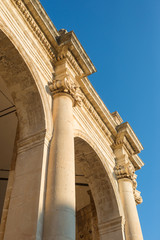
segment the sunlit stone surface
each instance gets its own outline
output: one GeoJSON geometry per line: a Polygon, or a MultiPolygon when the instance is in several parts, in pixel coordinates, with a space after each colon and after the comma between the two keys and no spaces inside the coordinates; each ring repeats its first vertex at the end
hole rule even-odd
{"type": "Polygon", "coordinates": [[[123,122],[118,112],[110,113],[93,88],[87,77],[96,71],[94,66],[73,32],[68,32],[64,29],[58,31],[49,19],[38,0],[1,0],[0,5],[0,148],[0,215],[1,219],[0,232],[0,240],[82,240],[143,240],[136,205],[143,201],[137,188],[136,176],[135,172],[143,166],[143,162],[137,155],[143,148],[129,124],[123,122]]]}

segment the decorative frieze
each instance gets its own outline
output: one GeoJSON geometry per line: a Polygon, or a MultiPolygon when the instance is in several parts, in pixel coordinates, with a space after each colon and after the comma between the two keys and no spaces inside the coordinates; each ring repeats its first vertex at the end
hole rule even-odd
{"type": "Polygon", "coordinates": [[[72,79],[68,76],[66,77],[61,80],[53,80],[53,81],[50,85],[49,83],[49,87],[53,95],[57,94],[58,93],[66,93],[72,96],[72,97],[74,101],[74,105],[76,105],[81,106],[82,104],[82,96],[83,96],[77,83],[71,80],[72,79]]]}
{"type": "MultiPolygon", "coordinates": [[[[92,115],[99,125],[106,135],[109,137],[111,137],[111,133],[106,125],[98,114],[94,108],[85,96],[83,99],[83,101],[84,105],[87,109],[92,115]]],[[[111,142],[114,141],[112,140],[114,139],[110,138],[111,142]]]]}
{"type": "Polygon", "coordinates": [[[55,56],[55,54],[51,45],[47,39],[44,34],[38,26],[36,22],[26,7],[22,0],[12,0],[15,5],[16,3],[16,5],[19,9],[25,18],[35,34],[37,35],[43,46],[44,46],[48,53],[51,59],[53,59],[55,56]]]}

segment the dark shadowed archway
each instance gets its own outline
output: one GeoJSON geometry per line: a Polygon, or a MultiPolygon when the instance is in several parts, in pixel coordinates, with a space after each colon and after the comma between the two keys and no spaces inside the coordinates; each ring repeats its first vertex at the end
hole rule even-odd
{"type": "Polygon", "coordinates": [[[78,222],[79,215],[83,215],[83,219],[81,216],[81,226],[77,226],[78,231],[77,236],[77,240],[81,239],[99,239],[97,237],[98,235],[102,239],[112,239],[113,236],[115,240],[117,235],[120,237],[116,239],[123,239],[123,222],[122,218],[118,204],[118,200],[107,172],[102,163],[99,157],[95,151],[86,141],[79,137],[75,137],[75,148],[76,170],[76,190],[77,215],[77,220],[78,222]],[[90,222],[89,219],[91,215],[95,216],[94,221],[90,222]],[[84,217],[84,213],[86,213],[86,217],[84,217]],[[94,234],[98,234],[95,238],[94,234]],[[87,237],[85,235],[90,233],[87,237]],[[90,210],[88,210],[91,204],[90,210]],[[94,203],[95,205],[95,211],[94,208],[94,203]]]}
{"type": "MultiPolygon", "coordinates": [[[[20,45],[11,42],[8,36],[0,29],[0,84],[1,88],[0,99],[0,107],[1,113],[0,124],[1,124],[0,128],[3,129],[3,134],[0,135],[0,145],[3,146],[3,151],[1,151],[0,167],[2,176],[0,180],[6,179],[6,184],[2,183],[3,187],[3,193],[1,196],[1,213],[3,211],[1,220],[0,239],[19,239],[19,235],[27,233],[30,227],[30,235],[42,234],[41,233],[43,214],[44,185],[45,177],[45,167],[47,159],[47,143],[45,139],[46,137],[46,123],[44,109],[44,105],[40,93],[36,84],[35,78],[38,78],[38,75],[34,69],[34,63],[28,62],[28,58],[25,57],[24,49],[21,49],[20,45]],[[44,171],[42,174],[42,165],[44,167],[44,171]],[[18,122],[18,129],[16,132],[17,124],[18,122]],[[33,222],[29,221],[32,217],[33,222]],[[39,232],[37,233],[37,228],[39,228],[39,232]],[[39,199],[41,195],[41,202],[39,199]],[[6,174],[4,178],[4,173],[6,174]]],[[[11,38],[12,33],[7,33],[11,38]]]]}

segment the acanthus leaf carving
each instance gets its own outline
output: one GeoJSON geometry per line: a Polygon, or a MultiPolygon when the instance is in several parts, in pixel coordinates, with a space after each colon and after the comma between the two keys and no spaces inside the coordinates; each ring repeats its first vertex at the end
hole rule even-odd
{"type": "Polygon", "coordinates": [[[132,164],[133,163],[128,162],[122,165],[116,164],[115,169],[115,174],[118,180],[119,179],[127,178],[131,180],[132,180],[133,192],[133,193],[135,200],[136,204],[141,204],[143,202],[142,198],[140,194],[142,193],[136,189],[137,187],[137,180],[136,182],[137,175],[135,174],[135,170],[132,164]]]}
{"type": "Polygon", "coordinates": [[[136,189],[137,187],[137,181],[136,180],[137,176],[135,173],[134,176],[132,183],[133,183],[133,192],[135,200],[137,205],[142,203],[143,201],[143,200],[140,194],[142,193],[136,189]]]}
{"type": "Polygon", "coordinates": [[[128,163],[122,164],[124,165],[116,164],[115,169],[115,174],[117,178],[117,179],[128,178],[132,180],[134,179],[134,176],[135,170],[133,166],[130,162],[126,162],[128,163]]]}
{"type": "Polygon", "coordinates": [[[57,94],[58,93],[66,93],[72,96],[72,97],[74,101],[75,105],[82,106],[82,100],[83,96],[80,90],[80,88],[74,81],[70,80],[72,79],[68,76],[64,77],[63,79],[59,80],[53,80],[53,82],[49,84],[50,91],[51,91],[53,95],[57,94]]]}

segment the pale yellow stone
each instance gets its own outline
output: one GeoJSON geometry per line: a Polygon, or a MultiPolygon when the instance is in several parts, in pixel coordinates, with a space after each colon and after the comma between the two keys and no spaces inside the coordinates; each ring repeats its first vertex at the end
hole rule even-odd
{"type": "MultiPolygon", "coordinates": [[[[65,30],[57,31],[38,0],[31,1],[25,0],[0,0],[0,86],[4,93],[14,102],[16,113],[13,118],[0,122],[0,147],[4,140],[5,129],[10,139],[1,150],[0,169],[7,166],[11,171],[4,203],[2,219],[0,231],[0,240],[62,240],[66,239],[79,240],[85,234],[92,240],[104,239],[111,240],[143,240],[136,205],[143,202],[137,187],[135,171],[143,167],[143,162],[137,155],[143,148],[129,124],[124,122],[117,112],[110,113],[92,86],[87,77],[96,70],[74,33],[65,30]],[[75,215],[77,211],[82,214],[77,233],[75,227],[76,220],[75,215]],[[13,155],[13,147],[16,131],[16,124],[18,125],[15,149],[13,155]],[[13,134],[9,134],[11,128],[13,134]]],[[[1,97],[0,106],[6,103],[1,97]]],[[[0,173],[2,178],[6,177],[5,173],[0,173]]]]}

